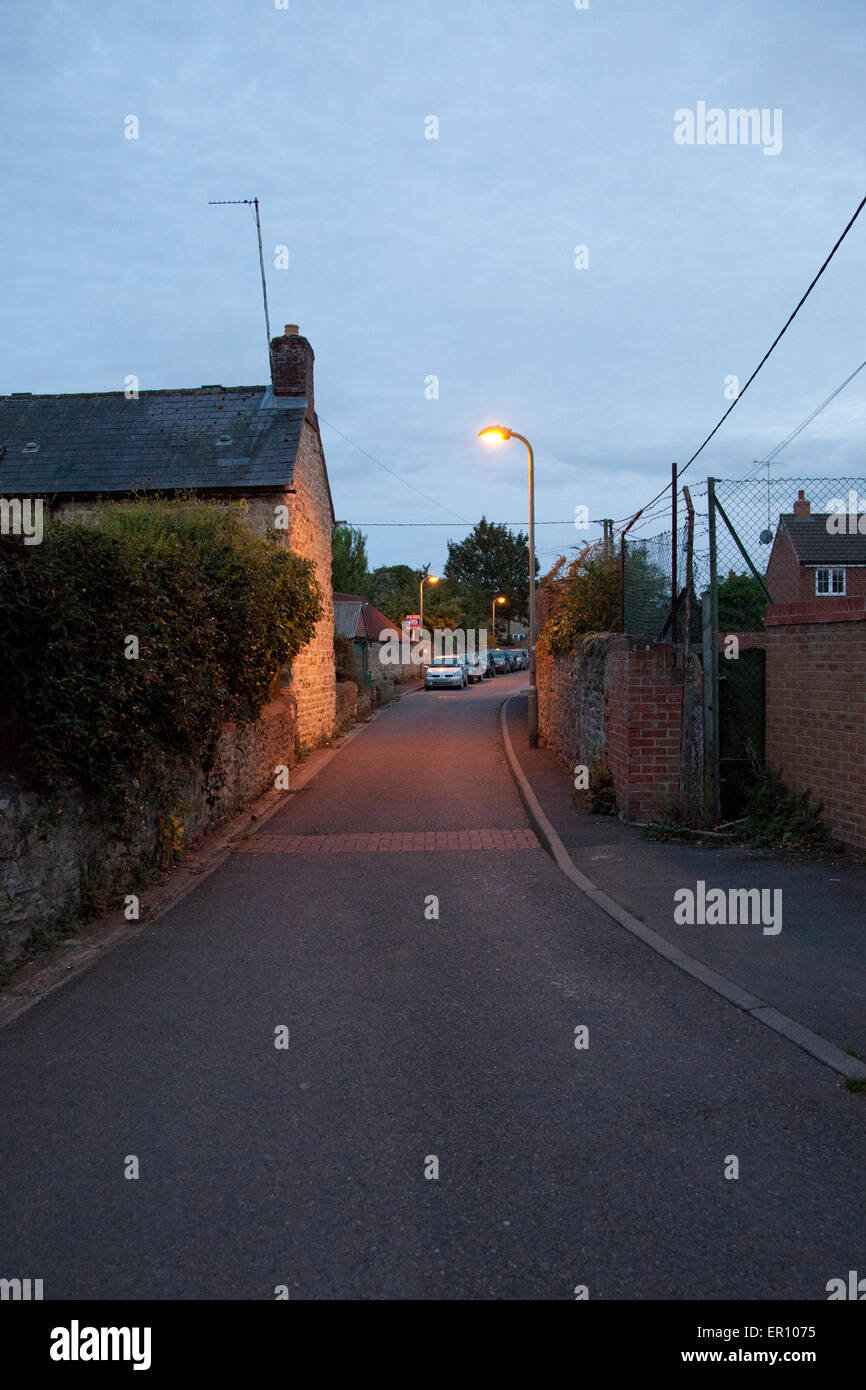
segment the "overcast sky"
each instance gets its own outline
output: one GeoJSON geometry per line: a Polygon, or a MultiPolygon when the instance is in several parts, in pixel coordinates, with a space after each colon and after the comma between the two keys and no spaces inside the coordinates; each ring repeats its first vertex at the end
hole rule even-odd
{"type": "MultiPolygon", "coordinates": [[[[525,452],[517,442],[489,451],[474,438],[484,424],[501,421],[531,438],[537,458],[536,516],[544,568],[555,552],[599,533],[573,529],[575,506],[618,519],[636,511],[693,452],[726,408],[726,377],[748,378],[866,191],[863,133],[866,14],[861,0],[732,0],[716,7],[689,0],[507,0],[294,0],[113,3],[51,0],[3,9],[3,323],[0,392],[116,391],[135,373],[143,389],[265,383],[267,360],[254,225],[249,208],[209,208],[208,199],[260,197],[273,332],[295,321],[316,350],[316,398],[337,514],[366,530],[371,564],[445,562],[447,537],[461,537],[479,517],[526,524],[525,452]],[[677,144],[675,114],[702,103],[709,109],[758,108],[777,124],[764,143],[677,144]],[[434,500],[426,500],[348,444],[326,421],[434,500]],[[289,247],[289,268],[274,267],[278,246],[289,247]],[[138,117],[138,139],[126,139],[127,117],[138,117]]],[[[864,212],[780,347],[690,473],[737,478],[779,442],[866,357],[863,311],[866,223],[864,212]]],[[[780,457],[774,474],[865,474],[866,370],[780,457]]]]}

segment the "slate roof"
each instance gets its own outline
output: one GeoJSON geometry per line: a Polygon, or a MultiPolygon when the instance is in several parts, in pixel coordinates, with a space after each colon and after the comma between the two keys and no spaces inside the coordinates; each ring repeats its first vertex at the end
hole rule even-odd
{"type": "MultiPolygon", "coordinates": [[[[866,565],[866,535],[828,532],[826,524],[829,514],[813,514],[805,519],[792,514],[782,514],[779,520],[789,539],[799,564],[809,566],[844,565],[866,565]]],[[[849,525],[846,516],[844,524],[849,525]]]]}
{"type": "Polygon", "coordinates": [[[275,398],[269,386],[146,391],[133,401],[125,399],[124,392],[0,397],[0,495],[106,494],[151,491],[290,487],[306,408],[304,398],[275,398]]]}
{"type": "Polygon", "coordinates": [[[380,641],[383,630],[399,631],[399,627],[393,623],[379,610],[362,597],[335,591],[333,595],[334,605],[335,632],[354,640],[380,641]]]}

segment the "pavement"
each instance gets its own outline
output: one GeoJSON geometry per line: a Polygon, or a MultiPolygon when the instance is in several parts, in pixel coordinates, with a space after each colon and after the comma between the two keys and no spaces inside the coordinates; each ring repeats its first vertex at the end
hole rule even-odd
{"type": "MultiPolygon", "coordinates": [[[[864,1096],[847,1091],[832,1071],[650,950],[577,889],[538,843],[507,764],[499,724],[501,701],[526,686],[522,672],[456,693],[413,692],[368,724],[166,912],[0,1029],[1,1174],[0,1277],[43,1278],[45,1299],[272,1299],[283,1284],[295,1300],[573,1300],[578,1284],[594,1299],[827,1299],[826,1282],[862,1267],[866,1228],[861,1186],[866,1150],[864,1096]]],[[[619,845],[619,828],[606,822],[584,851],[619,845]]]]}
{"type": "Polygon", "coordinates": [[[847,1052],[866,1060],[866,869],[840,857],[812,863],[789,862],[764,851],[728,847],[717,841],[682,844],[653,842],[615,817],[589,813],[582,796],[573,797],[573,773],[546,748],[529,749],[526,698],[518,696],[508,704],[506,715],[513,751],[535,794],[576,867],[629,912],[669,941],[745,990],[847,1052]],[[688,887],[695,891],[699,879],[709,888],[781,890],[781,931],[767,934],[757,925],[679,925],[674,922],[675,891],[688,887]]]}

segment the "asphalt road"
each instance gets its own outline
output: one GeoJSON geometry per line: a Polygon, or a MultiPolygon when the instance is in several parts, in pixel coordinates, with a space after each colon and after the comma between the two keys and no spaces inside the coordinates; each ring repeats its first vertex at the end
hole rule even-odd
{"type": "Polygon", "coordinates": [[[496,719],[501,700],[528,679],[520,672],[461,692],[411,694],[371,724],[257,832],[269,852],[236,854],[161,920],[0,1032],[0,1276],[43,1278],[45,1298],[269,1298],[285,1283],[293,1299],[571,1299],[581,1283],[593,1298],[826,1298],[826,1281],[864,1266],[865,1097],[846,1093],[831,1072],[658,958],[584,899],[540,848],[333,851],[333,841],[288,838],[420,831],[525,831],[529,826],[504,761],[496,719]],[[139,1159],[139,1179],[123,1177],[129,1155],[139,1159]],[[589,1048],[573,1046],[579,1025],[589,1027],[589,1048]],[[288,1049],[273,1046],[279,1025],[289,1028],[288,1049]],[[723,1177],[730,1155],[739,1159],[739,1179],[723,1177]],[[438,921],[424,915],[430,895],[439,898],[438,921]],[[438,1158],[439,1178],[424,1178],[430,1155],[438,1158]]]}

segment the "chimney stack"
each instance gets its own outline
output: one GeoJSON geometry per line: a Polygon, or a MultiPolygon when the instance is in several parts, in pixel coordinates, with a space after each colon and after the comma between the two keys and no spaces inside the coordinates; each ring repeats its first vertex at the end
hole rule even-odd
{"type": "Polygon", "coordinates": [[[793,506],[793,514],[799,518],[808,518],[810,515],[811,505],[809,500],[805,498],[804,490],[800,489],[798,493],[798,497],[793,506]]]}
{"type": "Polygon", "coordinates": [[[314,355],[312,347],[306,338],[300,335],[297,325],[287,324],[283,335],[272,339],[270,347],[271,376],[274,395],[278,397],[288,397],[305,398],[307,403],[307,414],[312,420],[314,413],[314,355]]]}

